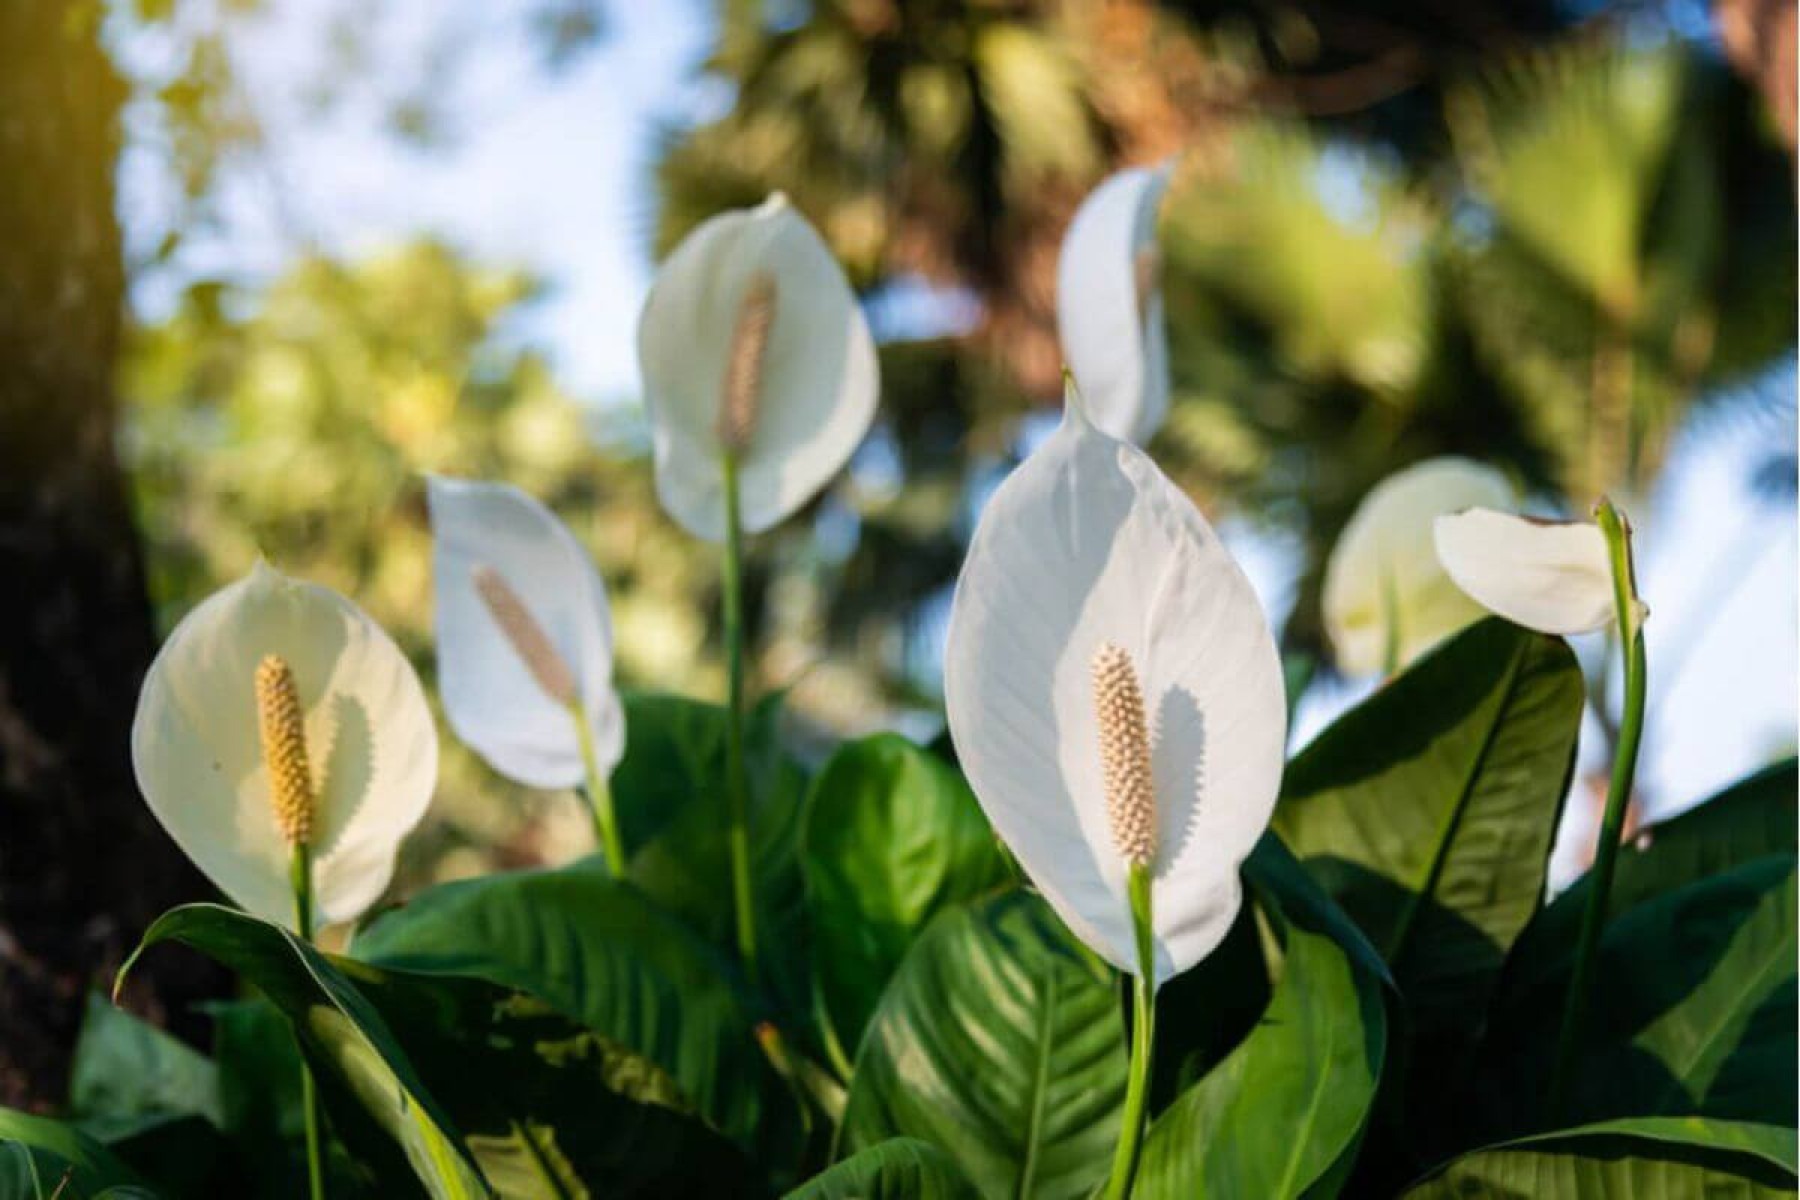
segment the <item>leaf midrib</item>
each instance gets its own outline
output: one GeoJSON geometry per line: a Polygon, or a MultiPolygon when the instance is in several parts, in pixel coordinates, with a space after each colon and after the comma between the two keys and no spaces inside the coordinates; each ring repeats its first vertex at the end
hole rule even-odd
{"type": "Polygon", "coordinates": [[[1043,977],[1044,1001],[1041,1006],[1037,1032],[1037,1059],[1035,1064],[1030,1116],[1027,1127],[1016,1197],[1027,1200],[1032,1194],[1046,1096],[1048,1092],[1052,1041],[1051,1035],[1059,999],[1056,971],[1054,965],[1047,968],[1043,977]]]}

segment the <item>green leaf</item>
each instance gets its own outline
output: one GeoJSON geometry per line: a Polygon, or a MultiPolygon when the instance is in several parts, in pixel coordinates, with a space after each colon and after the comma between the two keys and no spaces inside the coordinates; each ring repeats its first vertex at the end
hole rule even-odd
{"type": "Polygon", "coordinates": [[[1525,1200],[1567,1197],[1705,1196],[1710,1200],[1735,1200],[1794,1195],[1793,1129],[1744,1123],[1687,1118],[1605,1122],[1526,1138],[1472,1152],[1438,1168],[1406,1192],[1407,1200],[1476,1196],[1525,1200]]]}
{"type": "Polygon", "coordinates": [[[886,984],[920,929],[940,911],[1003,886],[1010,879],[1007,866],[974,796],[958,772],[897,735],[881,734],[842,746],[816,777],[807,807],[804,866],[813,915],[817,977],[828,1017],[842,1045],[856,1046],[886,984]]]}
{"type": "Polygon", "coordinates": [[[1259,909],[1282,943],[1281,973],[1265,1015],[1247,1039],[1154,1122],[1146,1140],[1135,1194],[1145,1198],[1219,1196],[1294,1197],[1346,1171],[1361,1140],[1382,1074],[1388,1039],[1382,966],[1358,933],[1341,919],[1276,838],[1266,836],[1244,869],[1259,909]]]}
{"type": "Polygon", "coordinates": [[[380,1128],[399,1145],[414,1173],[433,1196],[453,1200],[489,1195],[489,1190],[444,1111],[424,1087],[405,1053],[379,1014],[328,957],[281,927],[215,904],[194,904],[171,910],[154,923],[120,973],[121,980],[146,950],[165,941],[178,941],[215,959],[261,990],[288,1017],[322,1085],[335,1084],[354,1097],[380,1128]]]}
{"type": "MultiPolygon", "coordinates": [[[[1615,916],[1643,901],[1765,857],[1795,855],[1800,788],[1795,759],[1787,759],[1748,776],[1707,801],[1672,818],[1646,827],[1620,849],[1608,898],[1608,912],[1615,916]]],[[[1584,874],[1531,922],[1514,951],[1522,962],[1552,952],[1557,944],[1573,943],[1592,888],[1592,878],[1584,874]]]]}
{"type": "MultiPolygon", "coordinates": [[[[638,694],[626,698],[628,745],[611,783],[631,859],[627,876],[661,908],[683,920],[713,944],[735,952],[735,917],[730,872],[725,803],[727,710],[721,706],[673,696],[638,694]]],[[[806,772],[783,748],[779,734],[783,696],[765,697],[751,713],[746,730],[746,757],[752,790],[750,812],[752,872],[764,976],[787,1012],[807,1012],[812,1007],[806,901],[799,851],[808,781],[806,772]]]]}
{"type": "Polygon", "coordinates": [[[384,967],[430,974],[475,976],[524,992],[594,1032],[647,1058],[668,1073],[707,1122],[767,1163],[789,1161],[801,1137],[791,1095],[762,1055],[753,1037],[754,1016],[738,993],[733,968],[722,953],[654,905],[633,885],[610,878],[592,862],[555,870],[502,874],[430,888],[360,931],[353,945],[355,956],[384,967]]]}
{"type": "Polygon", "coordinates": [[[949,910],[935,918],[900,965],[870,1023],[858,1055],[840,1135],[840,1152],[860,1152],[894,1137],[919,1137],[944,1149],[983,1196],[1084,1197],[1104,1176],[1120,1127],[1127,1068],[1124,1023],[1114,974],[1079,949],[1039,898],[1011,891],[993,899],[949,910]]]}
{"type": "Polygon", "coordinates": [[[1568,785],[1584,701],[1583,676],[1564,642],[1491,618],[1462,631],[1336,722],[1290,763],[1272,826],[1380,949],[1408,1006],[1409,1076],[1400,1090],[1410,1137],[1436,1146],[1463,1114],[1441,1097],[1471,1055],[1506,952],[1541,905],[1550,848],[1568,785]]]}
{"type": "Polygon", "coordinates": [[[786,1196],[786,1200],[974,1200],[979,1194],[958,1170],[952,1158],[932,1144],[913,1138],[894,1138],[874,1144],[829,1168],[786,1196]]]}
{"type": "Polygon", "coordinates": [[[645,1059],[581,1027],[537,1000],[478,979],[382,971],[355,962],[342,965],[391,1028],[402,1030],[406,1050],[459,1129],[489,1182],[508,1200],[561,1200],[570,1196],[721,1197],[762,1195],[758,1172],[724,1136],[706,1127],[685,1101],[673,1080],[645,1059]]]}
{"type": "MultiPolygon", "coordinates": [[[[1796,1025],[1795,859],[1791,855],[1765,858],[1637,904],[1609,921],[1602,936],[1588,1006],[1595,1017],[1583,1034],[1570,1079],[1565,1111],[1580,1122],[1630,1116],[1701,1115],[1794,1127],[1797,1118],[1796,1025]]],[[[1535,957],[1511,962],[1490,1036],[1482,1050],[1480,1095],[1499,1135],[1542,1126],[1541,1104],[1572,965],[1573,944],[1542,945],[1535,957]]]]}
{"type": "Polygon", "coordinates": [[[59,1200],[88,1200],[112,1189],[132,1188],[132,1195],[151,1196],[128,1167],[99,1142],[68,1124],[0,1107],[0,1200],[39,1200],[56,1194],[59,1200]]]}
{"type": "Polygon", "coordinates": [[[209,1058],[184,1043],[115,1006],[97,994],[90,994],[71,1069],[69,1112],[90,1133],[106,1141],[178,1116],[199,1115],[218,1127],[223,1125],[217,1068],[209,1058]]]}

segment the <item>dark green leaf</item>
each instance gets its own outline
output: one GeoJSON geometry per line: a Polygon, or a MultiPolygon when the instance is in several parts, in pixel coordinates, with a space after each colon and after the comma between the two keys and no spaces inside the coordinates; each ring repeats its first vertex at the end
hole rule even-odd
{"type": "Polygon", "coordinates": [[[1382,1074],[1387,1038],[1383,971],[1371,949],[1341,917],[1332,919],[1332,906],[1274,837],[1266,837],[1244,869],[1258,907],[1282,943],[1281,973],[1265,1015],[1245,1041],[1156,1120],[1147,1136],[1135,1194],[1147,1199],[1210,1196],[1294,1197],[1345,1171],[1362,1136],[1382,1074]]]}
{"type": "MultiPolygon", "coordinates": [[[[664,910],[681,918],[713,944],[735,951],[735,917],[727,834],[725,754],[727,710],[721,706],[672,696],[638,694],[627,697],[628,746],[611,782],[631,858],[627,876],[664,910]]],[[[752,873],[764,980],[789,1013],[809,1011],[811,1003],[806,896],[798,855],[808,782],[805,770],[783,750],[779,735],[782,696],[767,696],[749,716],[745,748],[751,784],[752,873]]]]}
{"type": "Polygon", "coordinates": [[[980,1194],[967,1182],[948,1155],[930,1143],[910,1138],[894,1138],[872,1145],[816,1176],[787,1196],[785,1200],[974,1200],[980,1194]]]}
{"type": "Polygon", "coordinates": [[[200,1115],[215,1125],[223,1125],[217,1068],[207,1056],[111,1004],[103,997],[91,993],[71,1070],[69,1112],[90,1134],[107,1141],[175,1116],[200,1115]]]}
{"type": "Polygon", "coordinates": [[[983,1196],[1083,1197],[1103,1178],[1120,1128],[1127,1062],[1123,1019],[1114,974],[1077,948],[1040,898],[1011,891],[999,897],[947,911],[932,921],[894,975],[862,1042],[840,1135],[840,1150],[855,1153],[896,1137],[917,1137],[943,1148],[983,1196]]]}
{"type": "MultiPolygon", "coordinates": [[[[1795,1126],[1797,1090],[1795,880],[1794,858],[1766,857],[1638,904],[1609,920],[1602,937],[1587,1009],[1593,1015],[1578,1045],[1565,1112],[1581,1122],[1631,1116],[1694,1115],[1795,1126]]],[[[1499,1135],[1543,1126],[1546,1115],[1539,1111],[1572,966],[1572,944],[1546,944],[1535,959],[1510,962],[1489,1042],[1483,1046],[1480,1095],[1499,1135]]]]}
{"type": "Polygon", "coordinates": [[[259,988],[290,1020],[323,1085],[330,1081],[354,1096],[374,1122],[400,1146],[415,1174],[433,1196],[454,1200],[488,1195],[488,1189],[445,1113],[428,1092],[381,1016],[327,957],[286,930],[237,911],[208,903],[175,908],[155,922],[121,972],[121,979],[144,951],[164,941],[178,941],[210,956],[259,988]]]}
{"type": "Polygon", "coordinates": [[[130,1169],[100,1142],[64,1123],[0,1107],[0,1200],[33,1200],[58,1194],[60,1200],[89,1200],[112,1188],[141,1189],[133,1194],[150,1196],[130,1169]]]}
{"type": "Polygon", "coordinates": [[[887,981],[921,928],[941,910],[1003,886],[1010,877],[992,831],[961,775],[898,735],[882,734],[842,746],[817,775],[807,807],[804,865],[813,914],[818,982],[832,1027],[843,1045],[855,1047],[887,981]]]}
{"type": "Polygon", "coordinates": [[[734,970],[721,953],[651,903],[640,891],[588,862],[559,870],[504,874],[435,887],[381,917],[356,937],[354,954],[384,967],[425,973],[475,976],[527,993],[597,1034],[650,1060],[666,1071],[709,1124],[768,1162],[791,1160],[801,1137],[791,1095],[759,1051],[753,1033],[754,1018],[734,985],[734,970]]]}
{"type": "Polygon", "coordinates": [[[1522,1139],[1469,1153],[1440,1168],[1405,1193],[1408,1200],[1477,1196],[1522,1200],[1612,1196],[1703,1196],[1711,1200],[1744,1200],[1794,1195],[1792,1128],[1687,1118],[1607,1122],[1522,1139]]]}
{"type": "Polygon", "coordinates": [[[537,1000],[478,979],[381,971],[356,962],[342,965],[392,1029],[402,1030],[406,1049],[433,1093],[452,1116],[491,1185],[508,1200],[555,1200],[584,1194],[665,1198],[761,1196],[757,1172],[730,1141],[705,1126],[686,1104],[673,1080],[649,1061],[577,1025],[537,1000]]]}
{"type": "Polygon", "coordinates": [[[1379,947],[1422,1024],[1467,1026],[1469,1012],[1480,1012],[1506,949],[1536,910],[1543,891],[1548,852],[1564,796],[1584,699],[1581,673],[1566,644],[1490,618],[1459,634],[1336,722],[1290,763],[1273,828],[1379,947]]]}

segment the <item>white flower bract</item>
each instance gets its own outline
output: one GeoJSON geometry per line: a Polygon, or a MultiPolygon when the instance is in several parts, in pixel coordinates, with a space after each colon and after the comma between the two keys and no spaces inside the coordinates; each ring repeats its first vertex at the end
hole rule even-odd
{"type": "Polygon", "coordinates": [[[256,672],[266,656],[278,656],[290,669],[304,718],[305,740],[315,789],[308,839],[312,855],[314,915],[321,924],[353,920],[377,900],[390,881],[399,843],[420,821],[432,797],[438,765],[434,724],[416,673],[393,641],[361,609],[328,588],[287,578],[260,561],[247,576],[210,596],[181,621],[155,658],[141,689],[131,736],[133,764],[140,790],[159,821],[199,869],[242,908],[258,917],[295,927],[290,871],[291,849],[278,824],[259,732],[256,672]]]}
{"type": "Polygon", "coordinates": [[[1364,497],[1333,548],[1327,563],[1322,596],[1324,623],[1338,668],[1350,676],[1373,674],[1385,669],[1389,637],[1395,637],[1395,668],[1402,668],[1445,638],[1480,618],[1484,610],[1446,575],[1435,550],[1433,523],[1439,516],[1477,506],[1506,508],[1515,505],[1518,495],[1503,473],[1463,457],[1439,457],[1417,463],[1387,477],[1364,497]]]}
{"type": "Polygon", "coordinates": [[[982,515],[955,591],[946,650],[945,687],[950,730],[963,768],[987,816],[1049,902],[1075,933],[1121,970],[1137,972],[1126,862],[1109,817],[1101,731],[1096,718],[1096,671],[1129,660],[1149,727],[1155,834],[1131,839],[1151,860],[1155,983],[1192,967],[1222,940],[1242,902],[1238,868],[1265,829],[1277,796],[1284,758],[1286,707],[1280,660],[1263,611],[1246,577],[1200,513],[1142,452],[1093,428],[1072,393],[1062,424],[998,489],[982,515]]]}
{"type": "Polygon", "coordinates": [[[1083,201],[1066,232],[1059,257],[1057,281],[1057,324],[1065,356],[1080,388],[1092,423],[1108,435],[1143,446],[1162,425],[1169,407],[1168,350],[1157,264],[1156,213],[1169,179],[1168,167],[1128,168],[1109,176],[1083,201]]]}
{"type": "Polygon", "coordinates": [[[640,319],[638,346],[647,408],[652,426],[656,486],[663,508],[688,531],[709,541],[723,540],[726,527],[721,431],[728,383],[746,300],[757,299],[771,310],[754,363],[756,401],[737,456],[741,522],[750,534],[770,528],[800,508],[842,469],[871,426],[878,395],[878,373],[873,341],[847,279],[817,233],[778,192],[757,208],[725,212],[702,223],[671,253],[656,277],[640,319]]]}
{"type": "Polygon", "coordinates": [[[1592,522],[1544,521],[1481,507],[1436,519],[1435,525],[1436,550],[1446,572],[1469,596],[1490,611],[1523,626],[1548,634],[1571,635],[1600,629],[1616,621],[1617,611],[1610,553],[1604,532],[1592,522]]]}
{"type": "Polygon", "coordinates": [[[568,705],[550,693],[481,590],[482,577],[499,580],[549,644],[557,665],[573,678],[579,709],[590,730],[597,769],[606,774],[621,759],[624,743],[624,714],[613,681],[613,640],[607,592],[587,553],[564,523],[538,501],[512,485],[433,476],[427,482],[434,543],[434,578],[439,687],[448,721],[459,737],[500,773],[534,788],[571,788],[584,781],[585,771],[578,727],[568,705]]]}

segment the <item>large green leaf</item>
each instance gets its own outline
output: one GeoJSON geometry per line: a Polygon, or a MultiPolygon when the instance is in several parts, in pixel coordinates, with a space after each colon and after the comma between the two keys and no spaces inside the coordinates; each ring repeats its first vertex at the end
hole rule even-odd
{"type": "Polygon", "coordinates": [[[64,1123],[0,1107],[0,1200],[40,1200],[55,1195],[60,1200],[96,1200],[104,1194],[123,1200],[125,1196],[146,1197],[151,1195],[129,1168],[97,1140],[64,1123]]]}
{"type": "Polygon", "coordinates": [[[754,1041],[754,1015],[739,993],[732,966],[721,953],[649,901],[634,885],[613,879],[592,862],[556,870],[503,874],[431,888],[359,932],[352,950],[358,957],[385,967],[432,974],[475,976],[527,993],[601,1036],[650,1060],[667,1072],[708,1123],[766,1161],[787,1162],[796,1152],[801,1131],[791,1096],[754,1041]]]}
{"type": "Polygon", "coordinates": [[[215,1125],[223,1125],[217,1066],[209,1058],[180,1041],[115,1006],[97,994],[90,994],[71,1069],[69,1112],[89,1133],[106,1140],[176,1117],[200,1115],[215,1125]]]}
{"type": "Polygon", "coordinates": [[[786,1200],[972,1200],[979,1195],[962,1175],[948,1155],[930,1143],[911,1138],[896,1138],[874,1144],[822,1172],[786,1196],[786,1200]]]}
{"type": "Polygon", "coordinates": [[[1368,934],[1390,965],[1409,1011],[1409,1076],[1401,1092],[1414,1137],[1436,1134],[1459,1113],[1438,1097],[1472,1051],[1505,953],[1540,906],[1549,853],[1568,783],[1584,699],[1582,675],[1566,644],[1491,618],[1463,631],[1332,725],[1290,764],[1273,825],[1315,877],[1368,934]]]}
{"type": "Polygon", "coordinates": [[[1438,1168],[1404,1194],[1410,1200],[1476,1196],[1523,1200],[1549,1200],[1601,1196],[1703,1196],[1711,1200],[1735,1200],[1794,1195],[1793,1130],[1771,1126],[1690,1118],[1605,1122],[1522,1139],[1472,1152],[1438,1168]]]}
{"type": "Polygon", "coordinates": [[[1076,947],[1039,897],[1010,891],[993,899],[949,910],[933,920],[896,972],[871,1021],[861,1046],[840,1133],[840,1151],[859,1152],[894,1137],[919,1137],[945,1150],[984,1197],[1083,1197],[1103,1178],[1120,1128],[1127,1064],[1123,1018],[1114,975],[1076,947]]]}
{"type": "Polygon", "coordinates": [[[1361,936],[1342,919],[1275,838],[1266,837],[1244,869],[1258,908],[1281,942],[1281,973],[1265,1015],[1246,1040],[1156,1120],[1146,1140],[1136,1194],[1148,1200],[1212,1196],[1295,1197],[1321,1186],[1331,1191],[1347,1170],[1364,1131],[1382,1075],[1387,1045],[1384,970],[1361,936]]]}
{"type": "Polygon", "coordinates": [[[328,957],[287,930],[235,910],[212,904],[194,904],[171,910],[154,923],[120,973],[121,980],[146,949],[174,940],[212,957],[261,990],[288,1018],[323,1085],[333,1085],[354,1097],[364,1111],[400,1147],[415,1174],[433,1196],[448,1200],[487,1196],[490,1191],[447,1114],[428,1091],[383,1018],[328,957]]]}
{"type": "MultiPolygon", "coordinates": [[[[1592,1016],[1581,1039],[1568,1086],[1565,1115],[1581,1121],[1637,1116],[1696,1114],[1794,1127],[1797,1093],[1795,859],[1789,855],[1763,858],[1637,904],[1609,921],[1602,936],[1587,1009],[1592,1016]]],[[[1499,1134],[1543,1127],[1541,1105],[1572,966],[1573,945],[1557,942],[1510,964],[1489,1040],[1482,1050],[1480,1094],[1499,1134]]]]}
{"type": "Polygon", "coordinates": [[[347,961],[342,967],[402,1040],[424,1079],[453,1119],[492,1186],[507,1200],[559,1200],[584,1194],[665,1198],[763,1195],[758,1173],[733,1144],[694,1115],[672,1079],[649,1061],[583,1028],[537,1000],[479,979],[394,973],[347,961]]]}
{"type": "MultiPolygon", "coordinates": [[[[1754,773],[1707,801],[1671,819],[1644,828],[1618,853],[1607,909],[1614,916],[1645,900],[1769,856],[1787,857],[1796,854],[1797,815],[1800,811],[1800,778],[1793,758],[1754,773]]],[[[1556,952],[1555,946],[1572,944],[1592,890],[1592,877],[1585,874],[1533,920],[1514,950],[1521,963],[1556,952]]]]}
{"type": "MultiPolygon", "coordinates": [[[[679,917],[715,945],[735,950],[735,917],[730,868],[726,818],[726,709],[718,705],[667,695],[639,694],[627,696],[628,745],[612,779],[613,794],[631,858],[627,876],[663,909],[679,917]]],[[[784,751],[780,737],[781,695],[768,696],[752,711],[746,732],[746,757],[751,786],[750,824],[753,886],[764,980],[789,1014],[809,1010],[811,993],[805,887],[799,853],[808,780],[802,765],[784,751]]]]}
{"type": "Polygon", "coordinates": [[[957,771],[897,735],[882,734],[842,746],[816,777],[807,807],[804,864],[813,915],[817,979],[831,1025],[842,1044],[855,1047],[887,981],[921,928],[941,910],[1001,887],[1010,874],[975,797],[957,771]]]}

